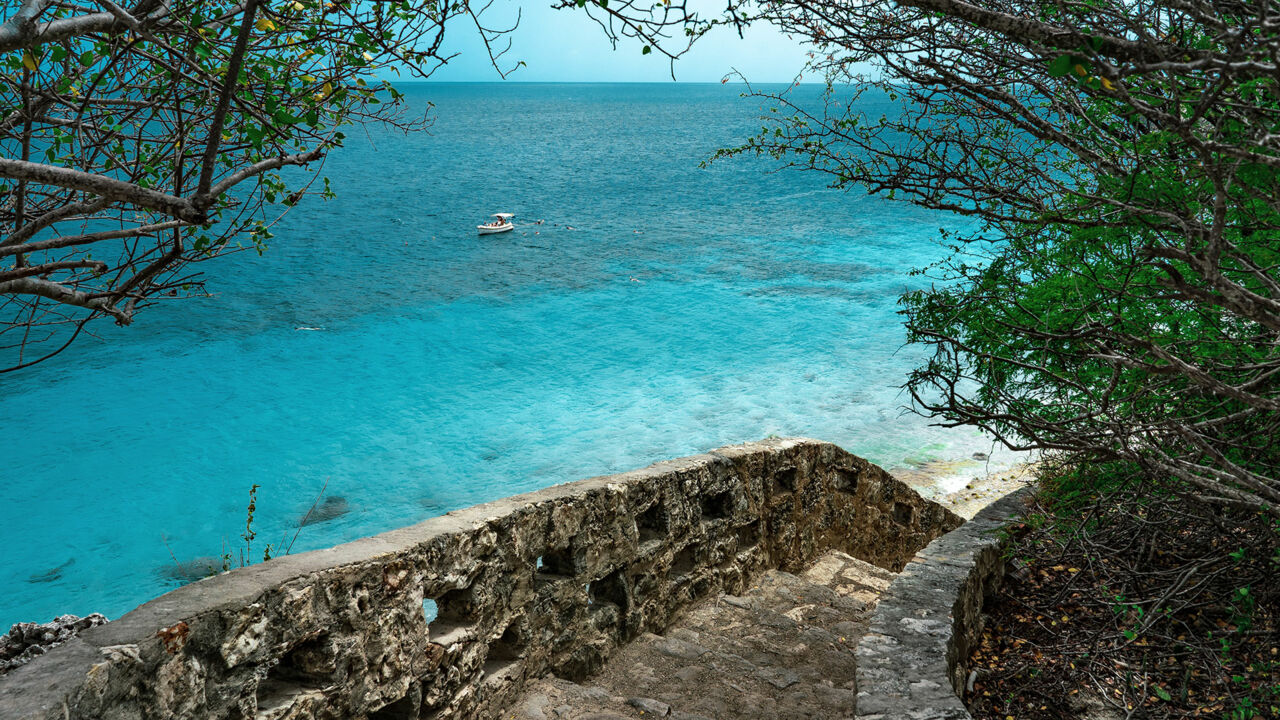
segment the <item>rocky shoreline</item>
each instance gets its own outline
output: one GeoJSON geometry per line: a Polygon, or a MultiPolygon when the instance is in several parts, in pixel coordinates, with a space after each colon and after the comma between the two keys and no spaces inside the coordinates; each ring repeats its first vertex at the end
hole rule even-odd
{"type": "Polygon", "coordinates": [[[971,460],[947,461],[931,461],[912,467],[901,467],[888,470],[892,476],[916,489],[921,495],[942,505],[965,519],[971,519],[984,508],[1020,488],[1032,483],[1036,478],[1037,463],[1027,462],[996,471],[977,474],[962,489],[947,492],[940,480],[951,477],[972,467],[982,460],[976,459],[971,460]]]}
{"type": "Polygon", "coordinates": [[[0,636],[0,676],[22,665],[69,640],[81,631],[107,623],[108,619],[100,613],[93,613],[84,617],[68,614],[60,616],[47,623],[21,622],[14,624],[6,635],[0,636]]]}

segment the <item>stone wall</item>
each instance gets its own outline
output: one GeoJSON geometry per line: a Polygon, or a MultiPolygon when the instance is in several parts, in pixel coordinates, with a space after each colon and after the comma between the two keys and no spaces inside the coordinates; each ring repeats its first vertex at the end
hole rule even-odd
{"type": "Polygon", "coordinates": [[[1032,488],[1020,489],[982,510],[972,521],[934,541],[904,568],[881,597],[873,614],[869,631],[858,644],[858,678],[857,718],[861,720],[968,720],[970,716],[962,700],[969,672],[967,662],[983,631],[982,609],[985,598],[998,590],[1006,573],[998,529],[1024,508],[1032,488]]]}
{"type": "Polygon", "coordinates": [[[596,669],[617,645],[645,631],[659,631],[690,602],[719,591],[740,592],[752,575],[766,568],[798,569],[827,549],[837,548],[884,567],[899,569],[927,542],[962,522],[871,464],[830,444],[809,440],[777,440],[731,447],[618,475],[584,480],[451,513],[419,524],[328,549],[278,559],[196,582],[147,603],[113,623],[92,629],[0,679],[0,715],[4,720],[94,718],[103,720],[155,718],[328,718],[394,720],[494,717],[529,679],[551,673],[577,680],[596,669]]]}

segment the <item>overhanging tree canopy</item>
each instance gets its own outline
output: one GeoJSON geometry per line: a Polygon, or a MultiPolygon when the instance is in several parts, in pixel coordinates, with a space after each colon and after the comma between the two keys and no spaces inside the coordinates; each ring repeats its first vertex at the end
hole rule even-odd
{"type": "Polygon", "coordinates": [[[285,184],[280,169],[315,163],[343,141],[342,127],[357,122],[377,122],[407,129],[424,125],[425,117],[405,118],[401,95],[373,73],[381,65],[424,78],[449,58],[441,50],[446,27],[471,25],[498,61],[505,29],[488,27],[470,4],[429,0],[289,0],[285,2],[193,0],[135,2],[29,0],[6,4],[0,16],[0,342],[9,369],[29,365],[65,347],[91,319],[107,317],[128,325],[138,309],[157,298],[200,293],[203,281],[189,266],[239,246],[238,238],[260,247],[274,221],[307,192],[328,193],[327,185],[313,189],[314,171],[293,185],[285,184]]]}
{"type": "MultiPolygon", "coordinates": [[[[10,0],[0,7],[0,324],[0,371],[26,367],[64,349],[90,320],[108,317],[127,325],[149,301],[202,293],[203,281],[191,265],[240,247],[240,239],[261,250],[274,222],[306,193],[330,194],[327,183],[313,191],[316,172],[291,175],[295,184],[285,184],[280,169],[310,166],[343,141],[342,126],[371,121],[409,130],[425,125],[425,117],[405,118],[402,96],[381,77],[388,73],[425,78],[454,56],[443,50],[446,28],[478,35],[500,75],[521,64],[505,58],[520,12],[507,25],[493,26],[484,19],[492,3],[448,0],[138,0],[130,4],[113,1],[10,0]]],[[[589,14],[611,35],[632,38],[674,61],[708,26],[680,0],[654,3],[564,0],[555,6],[589,14]]]]}
{"type": "Polygon", "coordinates": [[[1084,3],[1031,0],[969,3],[952,0],[784,1],[743,4],[737,11],[751,22],[771,22],[815,45],[814,66],[832,83],[826,106],[814,109],[775,96],[779,109],[759,135],[725,155],[753,151],[830,174],[836,186],[862,185],[871,191],[976,218],[974,231],[949,237],[954,255],[928,272],[943,283],[904,298],[909,337],[936,352],[907,384],[919,407],[949,423],[982,426],[1013,447],[1070,450],[1093,457],[1134,460],[1153,473],[1186,481],[1205,501],[1280,512],[1280,276],[1280,4],[1208,0],[1106,0],[1084,3]],[[901,101],[897,113],[869,118],[855,100],[866,92],[901,101]]]}

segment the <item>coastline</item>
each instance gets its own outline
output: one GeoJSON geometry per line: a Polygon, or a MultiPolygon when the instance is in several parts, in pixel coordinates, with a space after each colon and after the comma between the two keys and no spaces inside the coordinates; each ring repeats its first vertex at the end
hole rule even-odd
{"type": "Polygon", "coordinates": [[[964,470],[973,468],[980,461],[971,459],[951,461],[931,461],[908,467],[898,467],[888,470],[892,476],[909,485],[923,496],[940,504],[967,520],[972,519],[978,512],[1012,492],[1035,481],[1038,464],[1030,461],[971,475],[962,487],[954,488],[956,478],[961,477],[964,470]]]}

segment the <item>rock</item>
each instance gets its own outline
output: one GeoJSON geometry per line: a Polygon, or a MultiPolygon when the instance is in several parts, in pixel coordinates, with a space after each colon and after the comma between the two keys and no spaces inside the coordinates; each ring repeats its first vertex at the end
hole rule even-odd
{"type": "Polygon", "coordinates": [[[860,718],[871,715],[886,714],[902,704],[902,700],[887,694],[878,694],[860,693],[857,697],[857,709],[860,718]]]}
{"type": "Polygon", "coordinates": [[[682,681],[688,683],[694,683],[702,673],[704,669],[696,665],[691,665],[675,672],[674,675],[682,681]]]}
{"type": "Polygon", "coordinates": [[[930,698],[942,687],[939,683],[926,679],[922,679],[909,683],[910,693],[913,698],[930,698]]]}
{"type": "Polygon", "coordinates": [[[766,718],[783,717],[777,710],[777,701],[770,697],[749,693],[743,695],[739,700],[743,708],[749,710],[749,717],[756,718],[766,718]]]}
{"type": "Polygon", "coordinates": [[[859,636],[862,631],[858,623],[850,621],[842,621],[832,625],[831,629],[841,642],[846,642],[859,636]]]}
{"type": "Polygon", "coordinates": [[[945,637],[949,636],[952,627],[950,622],[939,620],[908,618],[901,618],[899,621],[900,625],[909,632],[923,634],[945,637]]]}
{"type": "Polygon", "coordinates": [[[662,654],[673,657],[694,660],[709,652],[707,648],[672,637],[667,637],[655,644],[655,649],[662,654]]]}
{"type": "Polygon", "coordinates": [[[802,655],[808,651],[808,646],[803,643],[799,643],[783,649],[783,653],[787,655],[796,656],[802,655]]]}
{"type": "Polygon", "coordinates": [[[668,634],[669,637],[689,643],[696,644],[700,644],[700,633],[686,628],[677,628],[672,630],[668,634]]]}
{"type": "Polygon", "coordinates": [[[652,685],[659,681],[652,667],[637,663],[631,667],[631,677],[637,682],[646,685],[652,685]]]}
{"type": "Polygon", "coordinates": [[[69,640],[83,630],[105,624],[109,620],[98,612],[82,617],[68,614],[60,616],[48,623],[40,624],[28,622],[15,623],[6,635],[0,637],[0,675],[24,664],[52,648],[69,640]]]}
{"type": "Polygon", "coordinates": [[[601,702],[608,702],[612,697],[611,693],[605,688],[597,686],[590,686],[585,688],[582,694],[586,697],[601,702]]]}
{"type": "Polygon", "coordinates": [[[546,720],[545,708],[549,704],[550,700],[548,696],[544,694],[536,694],[526,698],[520,708],[520,713],[519,717],[523,720],[546,720]]]}
{"type": "Polygon", "coordinates": [[[796,621],[780,613],[769,611],[761,611],[756,614],[755,620],[759,626],[780,630],[793,630],[797,625],[796,621]]]}
{"type": "Polygon", "coordinates": [[[713,656],[712,665],[721,670],[741,672],[745,673],[753,671],[756,667],[754,664],[737,654],[717,652],[713,656]]]}
{"type": "Polygon", "coordinates": [[[669,715],[671,711],[671,707],[669,704],[656,700],[648,698],[631,698],[627,700],[627,704],[638,709],[643,713],[660,717],[664,717],[669,715]]]}
{"type": "Polygon", "coordinates": [[[752,675],[763,680],[780,689],[784,689],[801,681],[798,674],[793,671],[781,668],[768,667],[759,669],[752,675]]]}
{"type": "Polygon", "coordinates": [[[823,685],[817,685],[813,687],[814,696],[823,704],[834,707],[851,710],[855,707],[857,693],[853,689],[836,688],[823,685]]]}

